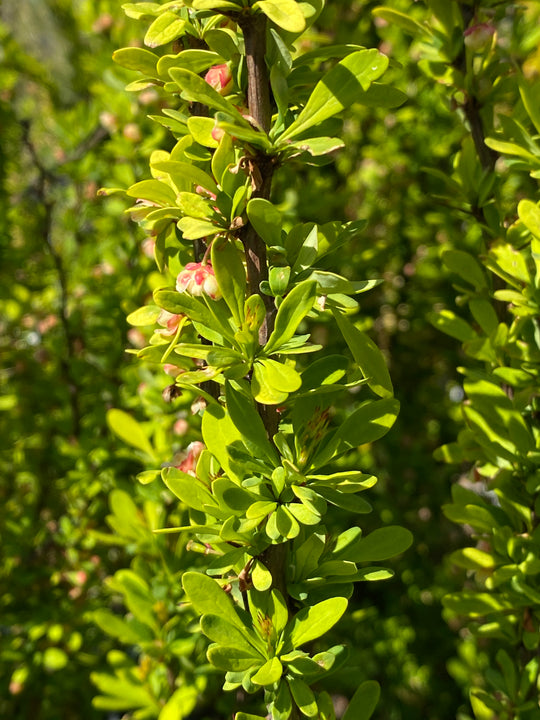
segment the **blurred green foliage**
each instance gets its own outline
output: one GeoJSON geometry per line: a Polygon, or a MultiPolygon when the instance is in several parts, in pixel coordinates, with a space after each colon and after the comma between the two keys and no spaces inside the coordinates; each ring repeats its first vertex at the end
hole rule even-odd
{"type": "MultiPolygon", "coordinates": [[[[124,316],[144,303],[155,285],[150,245],[123,213],[123,199],[96,197],[101,186],[125,188],[146,176],[149,152],[169,141],[166,129],[146,117],[156,113],[162,99],[154,88],[137,95],[123,91],[132,74],[111,64],[111,53],[118,47],[142,43],[136,24],[125,18],[113,1],[21,0],[0,9],[0,306],[1,388],[0,531],[3,559],[0,571],[0,716],[46,720],[103,717],[101,697],[122,697],[122,682],[139,683],[141,695],[116,708],[132,717],[189,717],[209,718],[230,717],[230,698],[222,696],[219,680],[205,671],[205,640],[185,630],[191,621],[184,608],[178,616],[179,574],[198,565],[198,555],[175,536],[152,534],[153,528],[183,524],[172,495],[134,480],[140,471],[184,459],[190,442],[199,439],[195,397],[187,394],[167,404],[161,395],[170,380],[160,371],[134,363],[124,350],[145,344],[138,330],[128,330],[124,316]],[[151,445],[124,442],[107,428],[106,413],[113,407],[130,413],[151,445]],[[143,602],[139,600],[131,573],[143,579],[143,602]]],[[[362,240],[334,264],[344,276],[385,279],[375,292],[362,296],[363,323],[386,353],[402,411],[395,428],[383,441],[359,451],[359,464],[382,477],[371,498],[384,523],[408,526],[415,535],[414,549],[396,563],[397,575],[388,585],[364,584],[355,594],[353,611],[335,632],[337,642],[347,636],[352,650],[348,666],[328,689],[349,696],[361,680],[377,678],[384,690],[376,716],[396,720],[466,718],[470,686],[482,686],[489,653],[454,616],[449,629],[441,616],[441,597],[462,587],[465,575],[443,558],[468,542],[465,534],[442,515],[441,506],[450,499],[450,486],[468,465],[445,467],[432,458],[433,450],[457,437],[463,391],[456,367],[465,361],[458,343],[437,331],[426,319],[429,312],[456,307],[451,273],[440,260],[441,247],[478,252],[483,239],[466,200],[457,208],[445,196],[443,180],[425,169],[460,178],[459,155],[467,131],[458,97],[421,66],[422,43],[371,12],[381,2],[334,0],[319,19],[313,42],[377,45],[393,59],[394,82],[408,94],[408,102],[392,112],[356,107],[346,120],[347,150],[338,153],[336,165],[282,174],[275,194],[289,220],[367,219],[362,240]]],[[[508,55],[530,78],[539,77],[538,13],[534,3],[498,3],[496,20],[508,55]]],[[[498,183],[500,205],[513,222],[517,196],[537,199],[537,183],[522,170],[503,166],[498,183]]],[[[430,15],[429,4],[397,0],[382,5],[408,13],[422,24],[430,15]]],[[[499,102],[525,116],[511,81],[499,102]]],[[[313,331],[342,352],[332,326],[322,324],[313,331]]],[[[493,117],[484,117],[490,136],[503,133],[493,117]]],[[[457,3],[473,14],[478,3],[457,3]]]]}

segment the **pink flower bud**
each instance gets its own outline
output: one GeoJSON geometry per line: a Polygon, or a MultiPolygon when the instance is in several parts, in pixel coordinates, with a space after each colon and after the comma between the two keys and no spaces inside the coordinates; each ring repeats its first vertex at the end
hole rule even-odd
{"type": "Polygon", "coordinates": [[[141,248],[144,255],[152,260],[154,257],[154,253],[156,241],[153,237],[148,237],[141,243],[141,248]]]}
{"type": "Polygon", "coordinates": [[[163,371],[168,375],[171,377],[176,378],[183,371],[179,367],[173,364],[165,363],[163,366],[163,371]]]}
{"type": "Polygon", "coordinates": [[[130,141],[135,143],[142,141],[142,134],[140,128],[137,124],[133,123],[127,123],[124,127],[122,132],[124,137],[130,141]]]}
{"type": "Polygon", "coordinates": [[[188,432],[189,428],[189,424],[185,418],[180,418],[175,421],[173,427],[173,431],[175,435],[182,436],[188,432]]]}
{"type": "Polygon", "coordinates": [[[211,133],[211,135],[212,139],[219,143],[225,134],[224,130],[218,127],[214,127],[211,133]]]}
{"type": "Polygon", "coordinates": [[[495,27],[489,23],[478,23],[466,29],[463,34],[464,36],[464,42],[467,47],[474,51],[482,50],[490,40],[495,32],[495,27]]]}
{"type": "Polygon", "coordinates": [[[165,329],[159,329],[155,332],[163,336],[171,336],[175,334],[183,316],[182,314],[174,314],[162,309],[159,315],[157,321],[165,329]]]}
{"type": "Polygon", "coordinates": [[[194,296],[199,296],[206,295],[212,299],[217,300],[221,298],[221,293],[212,267],[209,263],[205,264],[201,263],[188,263],[183,270],[179,274],[177,278],[176,287],[177,291],[181,293],[186,292],[194,296]]]}
{"type": "Polygon", "coordinates": [[[199,441],[195,441],[190,444],[187,449],[187,456],[179,465],[175,466],[180,470],[191,475],[195,476],[195,470],[197,463],[199,457],[205,448],[205,445],[199,441]]]}
{"type": "Polygon", "coordinates": [[[219,94],[224,96],[228,94],[232,87],[233,81],[230,69],[227,64],[222,64],[220,65],[216,65],[209,69],[204,78],[208,84],[216,90],[219,94]]]}

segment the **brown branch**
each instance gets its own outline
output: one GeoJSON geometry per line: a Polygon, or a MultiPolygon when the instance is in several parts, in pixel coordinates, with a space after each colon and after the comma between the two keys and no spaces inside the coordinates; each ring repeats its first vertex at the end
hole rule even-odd
{"type": "Polygon", "coordinates": [[[487,146],[485,142],[485,134],[483,124],[480,113],[480,105],[478,99],[473,95],[469,95],[463,105],[463,110],[469,124],[474,145],[481,164],[484,170],[488,172],[492,171],[498,158],[497,153],[487,146]]]}
{"type": "MultiPolygon", "coordinates": [[[[266,61],[266,33],[267,23],[265,15],[248,15],[239,17],[238,22],[243,32],[245,45],[248,76],[247,97],[249,113],[262,130],[268,132],[271,126],[271,101],[269,77],[266,61]]],[[[247,224],[242,230],[241,237],[245,250],[249,293],[261,295],[266,308],[266,316],[259,335],[260,344],[265,344],[272,330],[275,314],[275,306],[273,298],[261,292],[261,282],[268,280],[268,266],[266,246],[251,224],[247,224]]],[[[288,543],[281,543],[269,547],[263,554],[263,559],[272,576],[273,587],[280,591],[289,607],[289,612],[292,616],[291,599],[287,593],[286,580],[288,543]]],[[[255,187],[252,197],[270,199],[273,174],[275,169],[275,159],[260,152],[256,156],[247,158],[248,167],[255,187]]],[[[270,440],[277,431],[279,418],[275,406],[259,405],[258,409],[270,440]]]]}

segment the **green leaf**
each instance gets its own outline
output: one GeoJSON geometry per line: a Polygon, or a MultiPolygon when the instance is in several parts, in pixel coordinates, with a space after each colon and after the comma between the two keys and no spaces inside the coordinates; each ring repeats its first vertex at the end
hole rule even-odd
{"type": "Polygon", "coordinates": [[[351,699],[342,720],[369,720],[373,713],[379,700],[380,694],[380,685],[375,681],[364,681],[358,688],[351,699]]]}
{"type": "Polygon", "coordinates": [[[484,333],[489,336],[496,331],[499,323],[499,320],[496,312],[491,302],[483,298],[474,298],[469,301],[469,306],[472,314],[475,320],[479,325],[484,333]]]}
{"type": "Polygon", "coordinates": [[[220,329],[211,313],[203,300],[175,290],[166,288],[159,288],[154,291],[154,299],[157,305],[174,314],[182,314],[186,315],[194,322],[201,323],[209,328],[220,329]]]}
{"type": "Polygon", "coordinates": [[[521,220],[532,234],[540,241],[540,207],[535,203],[526,199],[520,201],[518,205],[518,213],[521,220]]]}
{"type": "Polygon", "coordinates": [[[272,584],[272,575],[261,561],[257,561],[254,565],[251,571],[251,578],[255,589],[259,591],[264,591],[269,590],[272,584]]]}
{"type": "Polygon", "coordinates": [[[201,629],[204,635],[217,644],[236,648],[243,651],[246,655],[251,656],[260,660],[261,655],[260,650],[261,644],[252,631],[236,627],[223,618],[217,615],[205,614],[201,619],[201,629]]]}
{"type": "Polygon", "coordinates": [[[382,398],[388,398],[393,396],[393,387],[384,357],[378,347],[368,336],[353,325],[346,316],[334,309],[333,313],[339,328],[357,364],[371,389],[382,398]]]}
{"type": "Polygon", "coordinates": [[[61,649],[57,647],[47,647],[43,654],[43,665],[46,670],[50,672],[55,672],[64,668],[68,664],[69,660],[68,655],[61,649]]]}
{"type": "Polygon", "coordinates": [[[466,569],[475,570],[491,569],[495,567],[496,563],[495,558],[489,553],[472,547],[469,547],[454,551],[450,554],[449,558],[451,562],[458,566],[466,569]]]}
{"type": "Polygon", "coordinates": [[[537,78],[534,83],[520,75],[519,78],[519,90],[526,110],[538,133],[540,133],[540,84],[537,78]]]}
{"type": "Polygon", "coordinates": [[[487,287],[487,283],[484,272],[481,266],[471,254],[463,251],[455,250],[447,250],[442,255],[443,262],[447,267],[469,283],[477,290],[481,290],[487,287]]]}
{"type": "Polygon", "coordinates": [[[222,129],[234,139],[238,140],[242,140],[251,145],[267,150],[272,149],[272,144],[264,131],[249,126],[243,125],[230,121],[229,116],[222,113],[218,112],[215,119],[218,128],[222,129]]]}
{"type": "Polygon", "coordinates": [[[192,5],[193,9],[203,10],[216,9],[220,8],[238,10],[239,8],[239,3],[228,0],[193,0],[192,5]]]}
{"type": "Polygon", "coordinates": [[[534,440],[521,413],[514,407],[513,403],[504,390],[494,383],[474,378],[468,379],[464,383],[465,392],[472,401],[474,409],[480,412],[492,430],[501,434],[501,439],[497,438],[501,443],[505,439],[509,440],[515,444],[519,452],[525,455],[528,451],[533,449],[535,444],[534,440]]]}
{"type": "Polygon", "coordinates": [[[159,57],[155,54],[143,48],[129,47],[116,50],[112,55],[114,62],[121,66],[131,70],[135,70],[140,72],[146,76],[155,77],[157,73],[156,67],[159,57]]]}
{"type": "Polygon", "coordinates": [[[266,662],[252,677],[251,680],[254,684],[263,686],[272,685],[277,682],[278,682],[282,675],[283,671],[283,667],[280,661],[277,657],[273,657],[266,662]]]}
{"type": "Polygon", "coordinates": [[[215,615],[230,623],[242,632],[244,624],[241,618],[239,617],[231,599],[215,580],[201,573],[195,572],[187,572],[183,574],[182,583],[184,590],[189,600],[197,612],[202,615],[215,615]]]}
{"type": "Polygon", "coordinates": [[[182,91],[182,96],[188,101],[201,103],[214,110],[220,111],[233,118],[236,124],[246,127],[250,127],[248,122],[244,119],[241,113],[202,78],[198,75],[184,68],[172,68],[169,73],[174,82],[179,86],[182,91]]]}
{"type": "Polygon", "coordinates": [[[185,720],[190,716],[197,704],[198,698],[198,689],[194,686],[183,686],[176,690],[167,701],[160,712],[158,720],[185,720]]]}
{"type": "Polygon", "coordinates": [[[269,282],[272,293],[276,296],[282,296],[286,293],[289,283],[291,272],[291,268],[288,266],[276,266],[269,269],[269,282]]]}
{"type": "Polygon", "coordinates": [[[275,320],[274,329],[263,350],[266,355],[272,354],[293,337],[300,323],[312,308],[316,297],[316,283],[311,281],[303,281],[294,287],[284,299],[279,308],[275,320]]]}
{"type": "Polygon", "coordinates": [[[154,717],[159,708],[156,702],[145,687],[141,686],[140,681],[131,678],[127,679],[116,677],[109,674],[93,672],[90,676],[91,680],[98,688],[102,692],[107,693],[107,696],[98,696],[93,698],[92,705],[98,709],[117,710],[124,710],[136,708],[151,708],[154,717]]]}
{"type": "Polygon", "coordinates": [[[254,453],[269,460],[272,464],[277,462],[277,456],[269,440],[262,420],[254,405],[239,388],[227,380],[225,386],[225,394],[229,416],[242,439],[248,441],[254,453]]]}
{"type": "Polygon", "coordinates": [[[140,632],[141,627],[127,622],[123,619],[108,610],[100,608],[92,613],[92,618],[96,625],[109,635],[120,640],[121,642],[134,645],[153,639],[154,635],[149,628],[142,626],[143,632],[140,632]]]}
{"type": "Polygon", "coordinates": [[[379,562],[393,557],[407,550],[411,545],[413,541],[413,537],[410,531],[400,526],[387,526],[375,530],[365,537],[361,538],[357,538],[339,553],[339,558],[342,560],[352,561],[356,563],[361,562],[379,562]]]}
{"type": "Polygon", "coordinates": [[[349,601],[342,597],[334,597],[323,601],[313,606],[304,608],[297,613],[294,618],[290,621],[285,629],[285,634],[294,650],[302,645],[315,639],[321,636],[337,623],[346,610],[349,601]]]}
{"type": "Polygon", "coordinates": [[[406,14],[397,10],[384,7],[377,7],[372,10],[372,14],[385,20],[392,25],[396,25],[414,36],[420,36],[426,38],[431,38],[433,34],[431,29],[411,18],[410,14],[406,14]]]}
{"type": "Polygon", "coordinates": [[[156,179],[147,179],[139,182],[131,186],[126,192],[129,197],[133,197],[139,199],[147,200],[161,206],[174,206],[176,203],[176,194],[169,185],[156,179]]]}
{"type": "Polygon", "coordinates": [[[288,394],[299,389],[302,381],[300,375],[292,366],[283,364],[269,358],[260,358],[254,363],[253,370],[252,389],[253,395],[256,401],[264,404],[278,404],[287,398],[288,394]]]}
{"type": "Polygon", "coordinates": [[[313,138],[303,139],[294,143],[289,146],[291,149],[294,148],[303,152],[307,152],[312,156],[317,157],[328,154],[344,147],[345,143],[340,138],[330,137],[319,137],[313,138]]]}
{"type": "Polygon", "coordinates": [[[148,455],[155,460],[156,458],[155,452],[145,432],[140,424],[131,416],[127,413],[119,409],[110,409],[107,413],[107,423],[112,432],[113,432],[126,443],[140,450],[148,455]]]}
{"type": "Polygon", "coordinates": [[[200,195],[196,193],[182,191],[178,193],[177,201],[183,215],[189,216],[200,219],[211,219],[216,217],[216,213],[208,199],[204,198],[200,195]]]}
{"type": "Polygon", "coordinates": [[[129,324],[136,326],[146,326],[155,324],[161,312],[161,308],[155,305],[146,305],[130,313],[126,319],[129,324]]]}
{"type": "Polygon", "coordinates": [[[320,523],[321,519],[320,514],[312,510],[302,503],[290,503],[287,507],[278,508],[278,512],[287,510],[301,525],[316,525],[320,523]]]}
{"type": "Polygon", "coordinates": [[[250,222],[259,236],[267,246],[280,246],[282,243],[281,237],[282,225],[282,213],[270,202],[262,198],[254,198],[249,201],[247,205],[247,214],[250,222]]]}
{"type": "Polygon", "coordinates": [[[153,17],[157,16],[163,10],[163,6],[155,2],[137,2],[133,3],[126,3],[121,6],[127,16],[134,19],[153,17]]]}
{"type": "Polygon", "coordinates": [[[496,138],[491,138],[489,137],[485,139],[485,145],[499,153],[514,156],[521,158],[529,163],[534,167],[540,165],[540,159],[520,145],[512,142],[503,141],[496,138]]]}
{"type": "Polygon", "coordinates": [[[223,59],[216,53],[208,50],[198,49],[186,49],[175,55],[166,55],[158,59],[157,68],[158,75],[161,79],[168,81],[170,77],[169,70],[173,68],[184,68],[198,74],[217,64],[223,63],[223,59]]]}
{"type": "Polygon", "coordinates": [[[211,645],[207,652],[208,660],[218,669],[235,672],[244,671],[260,664],[261,659],[253,654],[249,653],[245,650],[239,649],[234,647],[217,645],[211,645]]]}
{"type": "Polygon", "coordinates": [[[215,504],[212,494],[200,480],[174,467],[171,467],[162,469],[162,478],[165,484],[175,496],[190,507],[197,510],[203,511],[209,506],[215,504]]]}
{"type": "Polygon", "coordinates": [[[296,33],[301,33],[305,28],[306,24],[305,19],[299,4],[294,0],[260,0],[253,5],[253,9],[259,9],[273,22],[278,26],[289,32],[296,33]]]}
{"type": "Polygon", "coordinates": [[[362,91],[367,91],[371,83],[383,74],[388,65],[388,58],[376,49],[358,51],[347,56],[341,61],[319,81],[299,116],[279,138],[280,145],[338,113],[356,101],[361,99],[362,91]]]}
{"type": "Polygon", "coordinates": [[[368,513],[372,511],[372,505],[361,497],[342,492],[333,488],[325,487],[318,487],[317,490],[319,494],[332,504],[351,512],[362,514],[368,513]]]}
{"type": "Polygon", "coordinates": [[[216,404],[207,407],[203,415],[202,424],[202,431],[203,439],[207,448],[217,459],[229,476],[234,477],[235,475],[234,471],[230,465],[230,458],[226,447],[237,441],[241,441],[243,437],[241,433],[237,428],[224,408],[216,404]]]}
{"type": "Polygon", "coordinates": [[[157,17],[151,24],[148,29],[144,39],[144,44],[150,47],[158,47],[173,41],[184,34],[184,30],[186,26],[186,21],[180,18],[173,12],[166,11],[157,17]]]}
{"type": "Polygon", "coordinates": [[[505,279],[506,279],[517,289],[521,290],[521,283],[530,284],[530,276],[524,254],[514,248],[510,243],[504,242],[496,242],[491,246],[489,255],[486,263],[488,267],[505,279]]]}
{"type": "Polygon", "coordinates": [[[244,321],[244,308],[247,285],[245,269],[239,253],[232,240],[224,238],[215,240],[212,244],[211,252],[212,266],[220,289],[224,299],[230,309],[236,324],[240,327],[244,321]]]}
{"type": "Polygon", "coordinates": [[[434,327],[448,335],[463,342],[475,340],[478,336],[471,326],[464,320],[449,310],[443,310],[438,313],[429,313],[427,317],[429,321],[434,327]]]}
{"type": "Polygon", "coordinates": [[[449,609],[460,615],[475,617],[487,616],[496,613],[512,611],[519,605],[526,605],[530,602],[524,597],[517,606],[505,598],[501,595],[495,593],[471,592],[462,592],[449,594],[443,597],[442,602],[445,608],[449,609]]]}
{"type": "Polygon", "coordinates": [[[153,610],[153,599],[147,582],[133,571],[128,569],[121,569],[115,574],[110,586],[120,590],[124,596],[124,602],[133,615],[141,622],[147,625],[158,633],[159,629],[153,610]]]}
{"type": "Polygon", "coordinates": [[[193,164],[174,160],[169,160],[152,163],[152,168],[159,172],[164,172],[168,174],[174,184],[182,187],[186,181],[192,185],[199,186],[212,193],[217,195],[219,191],[215,181],[210,175],[193,164]]]}
{"type": "Polygon", "coordinates": [[[318,709],[315,696],[309,685],[299,678],[288,678],[287,681],[294,701],[304,716],[311,718],[315,718],[318,717],[318,709]]]}
{"type": "Polygon", "coordinates": [[[386,434],[393,425],[399,412],[400,403],[395,398],[386,398],[384,399],[364,402],[350,415],[346,419],[338,429],[336,435],[336,440],[340,440],[347,445],[351,447],[373,442],[386,434]]]}
{"type": "Polygon", "coordinates": [[[179,229],[182,232],[184,239],[193,240],[215,235],[228,229],[209,221],[190,217],[184,217],[178,221],[177,225],[179,229]]]}

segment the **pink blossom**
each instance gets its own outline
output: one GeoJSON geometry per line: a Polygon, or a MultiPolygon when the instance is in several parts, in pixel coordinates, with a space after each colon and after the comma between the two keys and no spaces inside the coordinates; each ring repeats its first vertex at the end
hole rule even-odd
{"type": "Polygon", "coordinates": [[[180,464],[176,466],[179,470],[191,475],[196,476],[195,470],[198,459],[205,448],[205,445],[199,441],[195,441],[190,444],[187,449],[187,456],[180,464]]]}
{"type": "Polygon", "coordinates": [[[225,134],[224,130],[216,126],[212,130],[211,135],[212,139],[219,143],[225,134]]]}
{"type": "Polygon", "coordinates": [[[204,78],[208,84],[212,87],[221,95],[227,95],[231,89],[233,82],[232,75],[229,66],[226,64],[220,64],[209,69],[204,78]]]}
{"type": "Polygon", "coordinates": [[[165,363],[163,366],[163,371],[168,375],[171,377],[176,378],[178,375],[182,373],[182,369],[177,366],[173,364],[165,363]]]}
{"type": "Polygon", "coordinates": [[[154,253],[156,242],[155,238],[151,237],[147,237],[142,243],[141,247],[144,255],[152,260],[154,257],[154,253]]]}
{"type": "Polygon", "coordinates": [[[173,431],[175,435],[182,436],[188,432],[189,428],[189,424],[185,418],[178,418],[175,422],[173,426],[173,431]]]}
{"type": "Polygon", "coordinates": [[[465,45],[473,51],[477,51],[483,49],[495,32],[495,27],[489,23],[478,23],[466,29],[463,34],[465,45]]]}
{"type": "Polygon", "coordinates": [[[184,316],[181,314],[174,314],[162,309],[159,315],[157,321],[165,329],[159,329],[155,332],[163,336],[172,336],[177,332],[180,322],[184,316]]]}
{"type": "Polygon", "coordinates": [[[178,274],[176,285],[177,291],[181,293],[186,292],[194,296],[199,296],[206,295],[212,299],[217,300],[221,298],[221,293],[212,267],[210,263],[187,263],[183,271],[178,274]]]}

